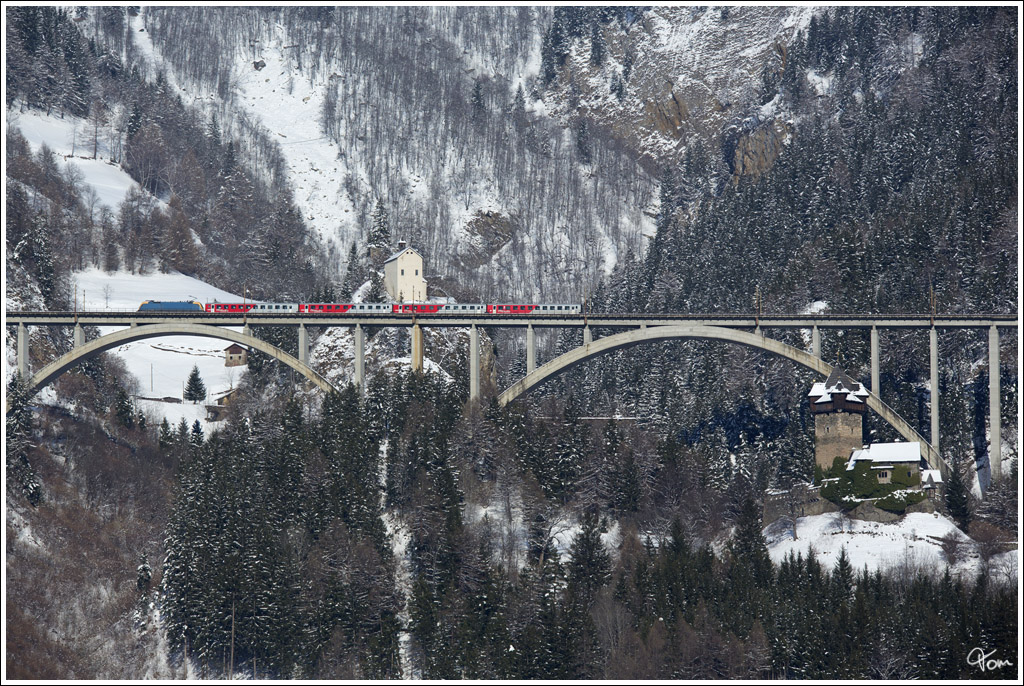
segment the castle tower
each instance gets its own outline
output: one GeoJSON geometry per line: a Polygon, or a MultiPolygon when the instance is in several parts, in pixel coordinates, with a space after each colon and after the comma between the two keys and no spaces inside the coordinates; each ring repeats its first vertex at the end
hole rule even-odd
{"type": "Polygon", "coordinates": [[[832,467],[834,459],[839,456],[845,463],[849,458],[852,450],[861,448],[863,444],[863,414],[867,409],[866,400],[868,393],[862,384],[851,379],[842,369],[836,366],[825,382],[816,382],[809,393],[811,411],[815,419],[815,462],[824,470],[832,467]]]}

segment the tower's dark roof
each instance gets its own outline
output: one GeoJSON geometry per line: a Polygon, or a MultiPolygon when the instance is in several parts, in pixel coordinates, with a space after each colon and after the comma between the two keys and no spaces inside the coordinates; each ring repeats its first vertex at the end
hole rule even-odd
{"type": "Polygon", "coordinates": [[[833,401],[833,396],[843,396],[847,402],[863,403],[862,398],[866,398],[869,394],[862,384],[854,380],[840,368],[836,366],[825,382],[814,383],[808,395],[813,403],[827,403],[833,401]]]}

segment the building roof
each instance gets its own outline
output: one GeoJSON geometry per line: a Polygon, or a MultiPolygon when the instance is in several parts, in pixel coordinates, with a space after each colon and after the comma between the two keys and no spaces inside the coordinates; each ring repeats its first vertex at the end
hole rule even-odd
{"type": "Polygon", "coordinates": [[[225,351],[232,354],[237,354],[245,352],[245,348],[237,344],[233,344],[226,348],[225,351]]]}
{"type": "Polygon", "coordinates": [[[396,259],[407,252],[413,252],[422,259],[422,255],[418,251],[411,247],[407,246],[402,248],[396,252],[386,259],[384,263],[386,264],[396,259]]]}
{"type": "Polygon", "coordinates": [[[921,463],[921,447],[919,442],[899,442],[895,443],[876,443],[853,451],[847,466],[847,470],[853,470],[857,461],[868,461],[872,463],[872,468],[891,467],[895,464],[902,463],[921,463]]]}
{"type": "Polygon", "coordinates": [[[867,398],[869,394],[863,385],[853,379],[837,366],[833,370],[825,382],[814,383],[808,395],[816,403],[826,403],[831,401],[833,395],[845,395],[845,399],[849,402],[864,402],[861,398],[867,398]]]}
{"type": "Polygon", "coordinates": [[[943,479],[939,470],[927,469],[929,470],[922,470],[921,477],[922,484],[934,484],[943,483],[943,479]]]}

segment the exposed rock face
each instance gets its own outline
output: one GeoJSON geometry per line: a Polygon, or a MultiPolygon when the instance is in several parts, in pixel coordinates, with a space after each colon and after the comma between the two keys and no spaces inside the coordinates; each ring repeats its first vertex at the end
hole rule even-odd
{"type": "MultiPolygon", "coordinates": [[[[745,120],[772,122],[748,134],[748,140],[737,145],[736,175],[762,175],[774,162],[789,131],[785,123],[772,121],[777,113],[763,103],[762,84],[781,74],[793,36],[809,22],[813,7],[771,7],[705,8],[661,6],[649,8],[627,32],[617,27],[605,28],[606,60],[600,67],[591,63],[586,41],[579,41],[545,98],[548,109],[566,119],[582,114],[660,164],[673,160],[678,161],[689,147],[699,145],[710,151],[722,151],[721,141],[729,128],[745,120]],[[616,78],[624,81],[623,96],[620,100],[610,86],[616,78]]],[[[731,166],[734,160],[730,157],[723,161],[731,166]]]]}
{"type": "Polygon", "coordinates": [[[929,500],[925,500],[921,502],[907,506],[905,513],[909,514],[912,513],[924,513],[931,514],[937,512],[933,502],[929,500]]]}
{"type": "Polygon", "coordinates": [[[459,249],[459,261],[468,269],[475,269],[489,262],[494,255],[510,241],[517,227],[515,219],[496,212],[487,211],[478,213],[464,228],[470,239],[459,249]]]}
{"type": "Polygon", "coordinates": [[[901,518],[901,516],[875,507],[873,503],[865,501],[849,513],[850,518],[866,521],[885,523],[893,522],[901,518]]]}
{"type": "Polygon", "coordinates": [[[788,125],[777,121],[771,121],[749,133],[740,137],[737,143],[732,163],[733,171],[733,185],[737,184],[741,177],[747,176],[756,179],[769,170],[781,153],[782,149],[789,137],[791,129],[788,125]]]}
{"type": "Polygon", "coordinates": [[[840,510],[835,504],[821,496],[819,487],[812,486],[808,484],[795,484],[789,492],[775,492],[766,494],[764,500],[762,521],[765,526],[784,516],[792,515],[799,517],[819,515],[829,512],[836,512],[840,510]]]}

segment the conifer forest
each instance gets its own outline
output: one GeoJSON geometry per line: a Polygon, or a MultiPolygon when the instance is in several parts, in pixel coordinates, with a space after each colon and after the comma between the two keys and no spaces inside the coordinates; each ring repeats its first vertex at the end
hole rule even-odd
{"type": "MultiPolygon", "coordinates": [[[[525,330],[479,326],[481,399],[470,398],[469,329],[425,329],[425,368],[413,369],[409,329],[367,325],[365,386],[350,327],[308,327],[309,366],[337,389],[327,394],[263,351],[223,365],[225,340],[203,351],[160,338],[91,356],[36,393],[19,371],[17,326],[5,326],[5,680],[49,679],[899,680],[1019,679],[1018,327],[1002,327],[992,365],[987,332],[955,328],[938,333],[939,388],[931,389],[927,330],[884,330],[878,394],[929,441],[931,399],[938,393],[942,458],[952,470],[939,494],[868,517],[823,487],[824,514],[767,517],[770,502],[842,474],[816,468],[810,370],[758,349],[701,339],[643,344],[594,357],[503,406],[497,396],[528,373],[525,330]],[[989,389],[999,389],[1001,470],[992,469],[989,389]]],[[[209,292],[247,302],[391,303],[384,264],[406,242],[422,256],[428,297],[439,303],[580,303],[587,314],[1019,315],[1019,6],[424,6],[75,6],[5,5],[5,311],[137,310],[142,301],[205,300],[209,292]],[[187,282],[181,297],[152,289],[187,282]]],[[[826,329],[820,358],[864,382],[872,375],[869,331],[826,329]]],[[[28,356],[33,373],[81,344],[71,327],[28,326],[28,356]]],[[[536,329],[537,367],[584,344],[583,328],[536,329]]],[[[308,342],[295,326],[252,326],[252,335],[300,359],[308,342]]],[[[896,441],[897,431],[868,411],[863,444],[896,441]]],[[[803,351],[811,347],[810,333],[780,328],[766,334],[803,351]]],[[[85,326],[88,341],[110,332],[85,326]]]]}

